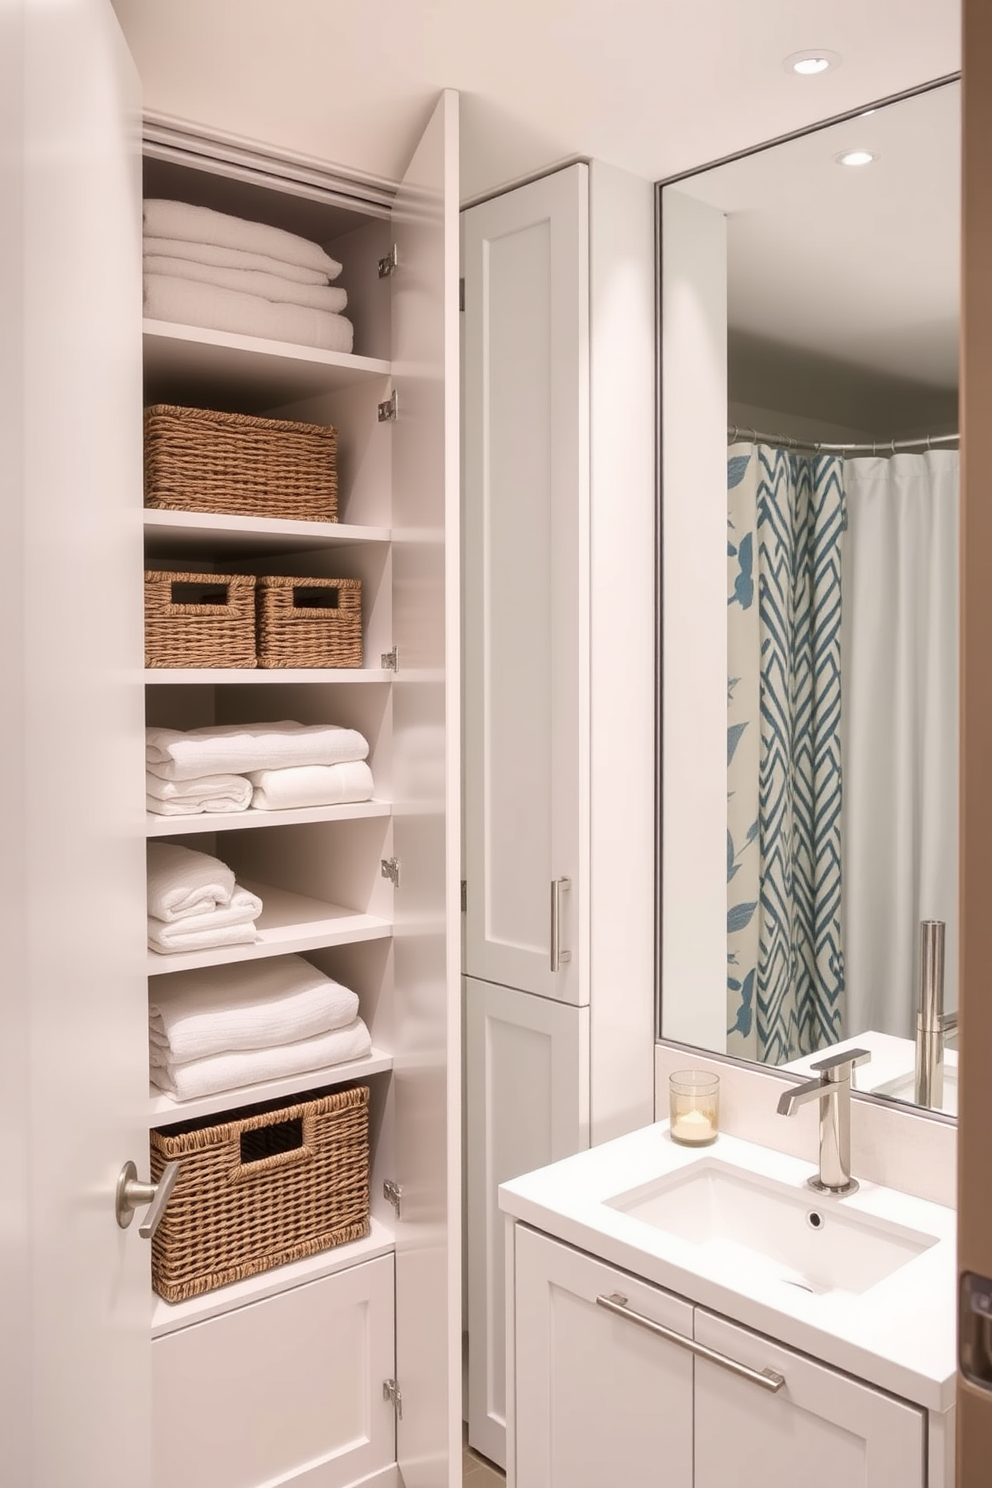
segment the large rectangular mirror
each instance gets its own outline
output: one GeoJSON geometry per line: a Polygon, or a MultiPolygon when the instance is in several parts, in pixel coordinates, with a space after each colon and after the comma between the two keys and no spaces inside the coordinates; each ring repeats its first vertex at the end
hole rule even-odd
{"type": "Polygon", "coordinates": [[[662,359],[662,611],[661,1037],[764,1064],[802,1071],[826,1048],[857,1043],[873,1057],[855,1073],[859,1089],[954,1114],[956,1103],[958,729],[958,376],[960,89],[953,78],[661,186],[662,359]]]}

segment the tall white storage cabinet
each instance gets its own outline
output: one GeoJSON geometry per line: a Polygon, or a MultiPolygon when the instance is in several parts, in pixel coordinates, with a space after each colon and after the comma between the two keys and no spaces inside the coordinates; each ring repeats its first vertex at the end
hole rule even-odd
{"type": "Polygon", "coordinates": [[[465,951],[469,1342],[469,1441],[487,1456],[505,1462],[504,1239],[495,1195],[501,1181],[653,1119],[654,776],[654,329],[653,198],[650,184],[595,162],[574,165],[463,212],[464,338],[464,671],[465,951]]]}
{"type": "Polygon", "coordinates": [[[243,142],[211,140],[162,120],[145,127],[144,191],[216,207],[312,236],[342,260],[356,327],[356,354],[345,356],[175,324],[144,323],[144,399],[335,423],[339,431],[339,523],[142,510],[141,125],[137,85],[107,0],[72,0],[56,14],[27,5],[22,16],[25,158],[23,501],[10,514],[9,533],[24,533],[23,654],[3,657],[22,702],[28,750],[15,779],[25,830],[4,836],[3,877],[22,877],[27,905],[21,939],[31,1021],[20,1047],[34,1115],[16,1177],[33,1265],[11,1248],[23,1286],[18,1336],[38,1369],[0,1350],[5,1395],[13,1397],[24,1370],[34,1425],[10,1446],[12,1485],[85,1488],[254,1488],[275,1483],[337,1488],[356,1483],[431,1488],[460,1481],[458,852],[459,848],[457,96],[445,92],[396,193],[359,181],[342,165],[299,164],[243,142]],[[151,1297],[148,1241],[114,1224],[114,1183],[127,1158],[146,1176],[148,1128],[359,1079],[371,1086],[372,1220],[370,1237],[173,1306],[151,1297]],[[148,980],[178,969],[297,952],[355,989],[374,1044],[368,1059],[179,1106],[148,1092],[148,980]],[[142,670],[141,565],[362,578],[364,665],[338,671],[142,670]],[[144,816],[144,721],[177,727],[284,719],[348,724],[369,737],[376,797],[363,805],[216,818],[144,816]],[[144,850],[149,835],[213,851],[259,889],[266,907],[256,945],[162,957],[145,950],[144,850]]]}

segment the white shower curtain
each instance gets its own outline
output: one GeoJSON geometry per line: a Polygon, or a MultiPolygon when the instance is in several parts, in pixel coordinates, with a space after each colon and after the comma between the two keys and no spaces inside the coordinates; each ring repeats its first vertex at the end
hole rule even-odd
{"type": "Polygon", "coordinates": [[[848,523],[843,562],[842,674],[844,799],[843,804],[845,959],[849,1034],[872,1030],[913,1037],[919,970],[919,921],[932,918],[946,921],[945,1011],[957,1008],[958,683],[958,454],[948,451],[846,460],[844,470],[848,523]]]}

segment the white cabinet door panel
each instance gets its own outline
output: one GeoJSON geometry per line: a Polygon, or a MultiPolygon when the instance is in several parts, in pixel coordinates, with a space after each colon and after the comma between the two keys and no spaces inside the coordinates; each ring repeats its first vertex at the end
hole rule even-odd
{"type": "MultiPolygon", "coordinates": [[[[691,1337],[692,1305],[518,1223],[514,1230],[516,1251],[516,1372],[515,1376],[516,1488],[693,1488],[692,1404],[693,1362],[690,1353],[597,1306],[596,1296],[620,1293],[633,1309],[670,1329],[691,1337]]],[[[731,1474],[721,1479],[721,1488],[743,1488],[744,1480],[731,1474]]],[[[755,1479],[755,1488],[767,1488],[763,1479],[755,1479]]]]}
{"type": "Polygon", "coordinates": [[[588,1145],[589,1077],[587,1008],[575,1008],[466,977],[466,1066],[469,1332],[469,1439],[472,1446],[501,1465],[505,1464],[506,1377],[504,1219],[498,1208],[498,1184],[574,1153],[588,1145]]]}
{"type": "Polygon", "coordinates": [[[154,1488],[255,1488],[276,1483],[308,1488],[343,1488],[387,1469],[395,1456],[395,1414],[382,1392],[382,1382],[394,1377],[393,1260],[385,1256],[154,1340],[152,1347],[154,1488]]]}
{"type": "Polygon", "coordinates": [[[697,1307],[694,1337],[712,1349],[759,1370],[770,1366],[784,1376],[787,1384],[773,1395],[707,1361],[696,1361],[695,1406],[695,1488],[797,1488],[923,1488],[925,1477],[925,1412],[697,1307]]]}
{"type": "Polygon", "coordinates": [[[20,11],[20,33],[3,63],[5,122],[12,106],[21,116],[5,136],[4,180],[22,162],[21,190],[4,191],[2,233],[20,252],[12,290],[19,313],[0,337],[1,386],[13,380],[21,411],[5,458],[22,459],[13,483],[1,478],[6,565],[0,646],[7,737],[1,754],[6,813],[0,848],[4,964],[0,984],[5,1073],[17,1100],[3,1129],[11,1150],[0,1224],[0,1263],[17,1292],[16,1312],[0,1340],[0,1393],[29,1393],[29,1411],[0,1435],[0,1480],[12,1488],[147,1488],[149,1422],[148,1241],[114,1223],[115,1184],[123,1163],[132,1158],[147,1179],[147,1044],[142,649],[141,247],[140,86],[108,0],[68,0],[57,5],[5,4],[5,26],[20,11]],[[10,1472],[5,1464],[24,1431],[31,1438],[10,1472]],[[72,790],[70,782],[98,782],[95,789],[72,790]]]}
{"type": "Polygon", "coordinates": [[[399,666],[393,688],[393,848],[400,865],[400,882],[394,897],[394,1074],[396,1178],[404,1193],[396,1232],[397,1369],[406,1402],[398,1433],[398,1458],[407,1488],[439,1488],[460,1475],[460,1171],[457,1144],[460,1129],[459,864],[458,347],[457,94],[443,92],[397,193],[392,216],[399,264],[391,279],[394,378],[399,412],[393,431],[393,632],[399,666]]]}
{"type": "Polygon", "coordinates": [[[588,169],[579,164],[471,209],[463,215],[463,271],[465,282],[465,765],[467,909],[465,969],[470,975],[577,1004],[588,1002],[587,932],[588,806],[579,785],[588,779],[588,606],[578,598],[588,592],[589,423],[588,404],[588,169]],[[572,885],[561,897],[561,949],[571,956],[551,971],[551,884],[565,877],[572,885]]]}

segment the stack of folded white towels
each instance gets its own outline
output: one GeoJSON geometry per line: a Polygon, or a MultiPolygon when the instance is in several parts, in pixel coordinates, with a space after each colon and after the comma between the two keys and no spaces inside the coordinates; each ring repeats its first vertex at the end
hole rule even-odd
{"type": "Polygon", "coordinates": [[[276,810],[345,804],[370,800],[375,786],[367,758],[370,745],[358,731],[333,725],[304,725],[290,720],[271,723],[209,727],[187,731],[153,727],[146,730],[146,800],[148,811],[161,815],[237,812],[248,809],[276,810]]]}
{"type": "Polygon", "coordinates": [[[164,954],[254,942],[258,939],[255,923],[262,911],[262,900],[236,882],[233,871],[218,859],[200,851],[154,841],[148,843],[147,864],[148,945],[154,951],[164,954]]]}
{"type": "Polygon", "coordinates": [[[149,1006],[150,1072],[152,1084],[178,1102],[320,1069],[363,1057],[371,1051],[371,1036],[360,1014],[357,994],[324,975],[300,956],[290,955],[260,962],[172,974],[152,979],[149,1006]]]}
{"type": "Polygon", "coordinates": [[[330,351],[350,353],[353,347],[353,325],[342,313],[347,304],[346,290],[332,284],[343,268],[316,243],[278,228],[177,201],[146,199],[143,204],[144,311],[147,317],[229,332],[308,345],[330,351]]]}

